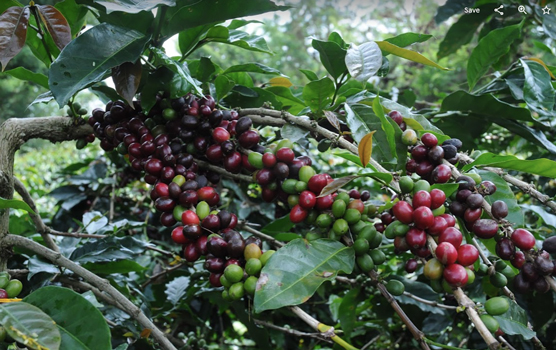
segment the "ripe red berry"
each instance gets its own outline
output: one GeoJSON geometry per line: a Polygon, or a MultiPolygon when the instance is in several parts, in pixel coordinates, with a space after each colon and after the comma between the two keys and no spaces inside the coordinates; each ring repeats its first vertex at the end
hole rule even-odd
{"type": "Polygon", "coordinates": [[[190,240],[183,235],[183,228],[182,226],[178,226],[172,230],[171,237],[174,242],[178,244],[186,244],[190,242],[190,240]]]}
{"type": "Polygon", "coordinates": [[[420,207],[416,209],[415,209],[413,213],[413,223],[414,221],[416,227],[423,229],[426,229],[430,227],[434,224],[434,216],[430,208],[426,207],[420,207]]]}
{"type": "Polygon", "coordinates": [[[472,230],[474,234],[480,238],[487,239],[491,238],[495,236],[498,230],[498,225],[496,221],[489,219],[478,219],[473,225],[472,230]]]}
{"type": "Polygon", "coordinates": [[[516,268],[521,269],[524,264],[525,264],[526,260],[524,253],[521,251],[516,251],[514,255],[510,260],[511,264],[516,268]]]}
{"type": "Polygon", "coordinates": [[[431,206],[431,197],[430,193],[424,190],[420,190],[414,194],[413,201],[413,208],[417,209],[418,208],[423,206],[426,207],[430,208],[431,206]]]}
{"type": "Polygon", "coordinates": [[[165,197],[169,196],[169,189],[167,184],[160,182],[155,185],[156,194],[157,192],[159,198],[160,197],[165,197]]]}
{"type": "Polygon", "coordinates": [[[394,216],[401,222],[405,224],[409,224],[413,222],[413,208],[408,202],[404,201],[399,201],[392,208],[394,216]]]}
{"type": "Polygon", "coordinates": [[[457,259],[458,263],[464,266],[469,266],[475,263],[479,256],[479,253],[477,249],[474,245],[468,244],[463,244],[465,245],[461,245],[458,249],[458,257],[457,259]]]}
{"type": "Polygon", "coordinates": [[[445,219],[448,225],[448,227],[454,227],[456,223],[455,217],[449,214],[442,214],[441,217],[445,219]]]}
{"type": "Polygon", "coordinates": [[[291,163],[294,160],[295,156],[294,152],[291,148],[283,147],[276,151],[276,157],[278,160],[283,162],[287,164],[291,163]]]}
{"type": "Polygon", "coordinates": [[[327,177],[323,174],[316,174],[309,179],[308,185],[308,189],[314,193],[318,196],[324,187],[327,185],[328,181],[327,177]]]}
{"type": "Polygon", "coordinates": [[[441,242],[437,247],[435,251],[436,256],[439,261],[446,265],[454,264],[457,260],[458,256],[458,253],[456,249],[451,243],[447,242],[441,242]]]}
{"type": "Polygon", "coordinates": [[[216,127],[213,131],[212,135],[213,139],[216,143],[220,144],[230,139],[230,133],[225,129],[221,127],[216,127]]]}
{"type": "Polygon", "coordinates": [[[446,200],[446,196],[444,192],[442,190],[438,189],[433,189],[430,191],[431,203],[431,209],[436,209],[440,207],[444,204],[446,200]]]}
{"type": "Polygon", "coordinates": [[[417,260],[413,259],[408,259],[405,265],[405,271],[408,273],[414,273],[418,266],[418,264],[417,260]]]}
{"type": "Polygon", "coordinates": [[[305,220],[308,214],[308,210],[307,210],[303,208],[298,204],[293,207],[290,212],[290,220],[294,223],[299,223],[305,220]]]}
{"type": "Polygon", "coordinates": [[[333,195],[327,195],[322,197],[318,197],[316,203],[316,208],[319,210],[326,210],[331,208],[334,201],[333,195]]]}
{"type": "Polygon", "coordinates": [[[205,154],[208,160],[212,162],[216,162],[220,161],[223,157],[223,154],[221,146],[219,144],[215,144],[208,147],[205,154]]]}
{"type": "Polygon", "coordinates": [[[414,160],[418,162],[420,162],[426,159],[427,157],[428,150],[425,146],[421,145],[417,145],[419,146],[415,146],[411,151],[411,155],[414,160]]]}
{"type": "Polygon", "coordinates": [[[441,233],[439,237],[439,243],[445,242],[449,242],[450,243],[457,249],[459,248],[462,242],[463,238],[462,233],[457,229],[453,227],[449,227],[441,233]]]}
{"type": "Polygon", "coordinates": [[[276,156],[272,153],[268,152],[263,154],[262,160],[264,167],[269,168],[273,168],[277,162],[276,156]]]}
{"type": "Polygon", "coordinates": [[[145,171],[149,174],[154,176],[158,176],[162,170],[163,166],[162,162],[158,159],[154,158],[150,158],[145,164],[145,171]]]}
{"type": "Polygon", "coordinates": [[[450,168],[446,165],[445,164],[441,164],[437,166],[432,170],[432,179],[434,183],[445,183],[449,181],[451,176],[451,172],[450,168]]]}
{"type": "Polygon", "coordinates": [[[427,147],[431,148],[437,145],[438,144],[438,140],[436,136],[430,133],[426,133],[421,136],[421,142],[427,147]]]}
{"type": "Polygon", "coordinates": [[[407,243],[410,248],[418,248],[423,247],[426,245],[427,239],[426,232],[417,228],[411,227],[405,236],[405,239],[407,243]]]}
{"type": "Polygon", "coordinates": [[[299,204],[302,208],[307,209],[312,209],[316,204],[317,200],[316,195],[312,192],[307,190],[300,193],[299,198],[299,204]]]}
{"type": "Polygon", "coordinates": [[[389,111],[388,116],[391,118],[397,123],[395,124],[401,125],[403,122],[403,118],[400,112],[394,110],[390,112],[389,111]]]}
{"type": "Polygon", "coordinates": [[[523,229],[519,228],[521,229],[516,229],[513,233],[511,237],[511,241],[519,248],[524,251],[526,251],[532,249],[535,245],[536,241],[534,236],[527,230],[523,229]]]}
{"type": "Polygon", "coordinates": [[[458,264],[453,264],[448,266],[444,269],[443,276],[446,281],[451,285],[457,287],[461,287],[468,283],[468,276],[467,272],[463,266],[458,264]]]}
{"type": "Polygon", "coordinates": [[[248,130],[240,135],[238,139],[239,144],[243,147],[249,149],[259,143],[260,139],[259,133],[255,130],[248,130]]]}
{"type": "Polygon", "coordinates": [[[200,220],[196,213],[191,210],[187,210],[182,213],[181,221],[182,220],[183,225],[198,225],[200,224],[200,220]]]}
{"type": "Polygon", "coordinates": [[[200,201],[207,201],[211,199],[217,194],[215,189],[213,187],[207,186],[205,187],[203,187],[198,190],[197,189],[197,194],[200,201]]]}
{"type": "Polygon", "coordinates": [[[199,259],[200,255],[200,254],[197,250],[194,243],[190,243],[185,246],[184,251],[184,258],[189,262],[194,262],[199,259]]]}
{"type": "Polygon", "coordinates": [[[428,233],[433,236],[437,236],[439,235],[445,230],[449,227],[448,224],[445,219],[441,216],[438,216],[434,217],[434,224],[430,227],[427,230],[428,233]]]}
{"type": "Polygon", "coordinates": [[[224,168],[228,171],[232,173],[237,173],[241,170],[242,160],[242,156],[240,152],[234,151],[234,152],[224,159],[224,168]]]}

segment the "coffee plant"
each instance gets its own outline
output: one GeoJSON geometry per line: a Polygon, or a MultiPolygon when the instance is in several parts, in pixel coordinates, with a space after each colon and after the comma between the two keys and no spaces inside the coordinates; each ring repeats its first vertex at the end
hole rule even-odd
{"type": "MultiPolygon", "coordinates": [[[[543,15],[544,2],[525,4],[529,14],[521,16],[517,3],[507,3],[508,18],[492,18],[493,3],[477,2],[479,24],[464,15],[454,22],[439,47],[438,58],[449,56],[478,33],[478,42],[471,50],[466,71],[469,90],[445,91],[440,105],[425,106],[378,89],[375,77],[387,77],[395,55],[413,68],[443,72],[448,69],[408,47],[431,39],[431,35],[406,32],[381,41],[347,43],[338,32],[312,42],[327,76],[301,69],[308,82],[292,81],[278,70],[255,61],[221,68],[208,57],[191,58],[202,46],[220,43],[263,54],[272,52],[264,38],[247,33],[248,16],[290,9],[270,1],[190,1],[65,0],[53,6],[9,0],[0,4],[0,61],[4,73],[49,89],[35,103],[56,101],[64,116],[9,119],[0,125],[0,348],[5,349],[222,349],[226,348],[375,349],[550,349],[555,347],[554,296],[556,289],[556,202],[552,199],[556,170],[554,136],[555,67],[519,52],[522,35],[533,28],[549,41],[556,37],[553,14],[543,15]],[[65,168],[56,179],[48,178],[52,159],[37,165],[37,174],[53,188],[40,191],[14,171],[15,152],[30,139],[76,141],[73,149],[57,144],[61,157],[83,157],[65,168]],[[48,69],[48,76],[9,63],[26,46],[48,69]],[[87,89],[103,101],[90,110],[75,98],[87,89]],[[176,34],[181,56],[169,57],[162,45],[176,34]]],[[[434,16],[438,24],[464,8],[462,1],[447,1],[434,16]]],[[[553,49],[538,41],[537,49],[553,54],[553,49]]]]}

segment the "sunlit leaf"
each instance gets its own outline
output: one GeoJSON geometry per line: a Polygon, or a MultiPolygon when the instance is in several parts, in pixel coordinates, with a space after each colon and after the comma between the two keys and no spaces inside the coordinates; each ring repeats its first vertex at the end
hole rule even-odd
{"type": "Polygon", "coordinates": [[[385,41],[378,41],[376,42],[384,54],[392,54],[396,56],[404,58],[411,61],[419,63],[436,68],[444,70],[448,70],[450,69],[441,66],[420,54],[414,51],[402,48],[395,45],[389,42],[385,41]]]}
{"type": "Polygon", "coordinates": [[[26,211],[34,214],[35,213],[30,207],[28,204],[20,200],[12,199],[5,199],[1,197],[0,198],[0,209],[6,209],[8,208],[25,210],[26,211]]]}
{"type": "Polygon", "coordinates": [[[373,130],[362,138],[358,146],[358,151],[359,157],[363,166],[366,167],[370,160],[371,159],[373,142],[373,135],[376,131],[377,130],[373,130]]]}
{"type": "Polygon", "coordinates": [[[345,58],[345,64],[351,76],[358,81],[363,82],[368,81],[371,77],[375,76],[382,65],[382,52],[376,42],[370,41],[372,42],[367,42],[359,46],[353,44],[347,51],[345,58]]]}
{"type": "Polygon", "coordinates": [[[291,81],[288,78],[284,77],[275,77],[269,80],[269,85],[273,86],[273,87],[277,86],[289,88],[290,87],[293,85],[291,81]]]}

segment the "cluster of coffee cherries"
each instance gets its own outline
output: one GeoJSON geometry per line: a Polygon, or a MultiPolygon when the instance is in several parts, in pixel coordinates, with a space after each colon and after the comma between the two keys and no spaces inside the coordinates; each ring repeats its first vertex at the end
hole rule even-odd
{"type": "Polygon", "coordinates": [[[173,228],[171,236],[174,242],[183,246],[184,258],[190,263],[205,255],[205,268],[211,273],[209,280],[213,286],[221,286],[220,279],[227,265],[245,266],[244,251],[246,246],[253,243],[262,248],[261,241],[251,236],[246,239],[234,229],[238,221],[235,214],[215,209],[220,201],[220,195],[215,187],[220,180],[219,174],[199,168],[197,158],[219,166],[232,173],[237,173],[249,166],[247,151],[265,151],[259,144],[259,133],[251,128],[252,122],[248,117],[239,118],[237,112],[216,108],[214,99],[210,96],[199,98],[189,94],[176,99],[159,98],[146,116],[142,111],[140,102],[136,101],[132,107],[121,101],[108,102],[105,109],[95,109],[88,121],[99,139],[101,147],[106,151],[115,150],[127,157],[132,169],[143,174],[145,183],[153,185],[150,196],[160,214],[160,224],[173,228]]]}
{"type": "Polygon", "coordinates": [[[510,303],[508,299],[504,297],[492,297],[485,302],[484,307],[485,312],[480,315],[481,319],[489,331],[493,333],[502,335],[500,328],[499,322],[492,316],[500,316],[504,314],[508,311],[510,307],[510,303]]]}
{"type": "Polygon", "coordinates": [[[550,254],[556,252],[551,245],[556,239],[549,238],[543,242],[543,249],[537,251],[534,249],[536,241],[534,237],[528,230],[522,228],[514,230],[509,239],[503,238],[497,242],[496,250],[498,255],[503,259],[510,260],[513,266],[520,270],[519,274],[514,278],[513,283],[515,290],[521,293],[527,293],[534,290],[540,293],[546,293],[551,289],[546,279],[547,276],[556,276],[556,261],[552,260],[550,254]],[[516,250],[517,247],[522,251],[516,250]]]}
{"type": "MultiPolygon", "coordinates": [[[[406,193],[412,190],[411,203],[407,200],[401,200],[395,203],[392,208],[393,220],[385,229],[385,236],[390,239],[394,239],[395,250],[399,252],[410,251],[419,258],[428,260],[425,265],[424,271],[426,277],[431,280],[431,284],[435,290],[444,289],[451,289],[451,287],[461,287],[474,280],[474,273],[467,267],[473,265],[480,255],[478,251],[472,244],[462,244],[463,238],[461,231],[456,228],[456,219],[451,215],[445,213],[446,194],[440,189],[430,189],[430,185],[425,180],[420,180],[412,186],[405,177],[401,182],[402,191],[406,193]],[[438,243],[433,259],[427,243],[429,235],[438,243]],[[442,288],[442,283],[448,284],[442,288]]],[[[418,264],[416,259],[411,259],[406,262],[405,270],[410,273],[415,271],[418,264]]]]}
{"type": "Polygon", "coordinates": [[[21,293],[23,286],[21,281],[17,279],[11,279],[9,273],[5,271],[0,272],[0,299],[15,298],[21,293]]]}
{"type": "MultiPolygon", "coordinates": [[[[414,145],[410,151],[411,157],[406,164],[406,169],[408,176],[415,172],[422,178],[427,180],[431,183],[445,183],[449,181],[451,176],[451,171],[449,166],[443,163],[444,159],[453,164],[457,163],[459,159],[458,152],[462,145],[460,139],[449,139],[445,141],[440,146],[438,143],[438,138],[434,135],[430,133],[424,133],[420,138],[421,143],[414,145]]],[[[406,130],[402,136],[402,140],[407,144],[411,144],[417,140],[414,130],[406,130]],[[412,134],[410,138],[407,134],[412,134]]]]}
{"type": "Polygon", "coordinates": [[[245,264],[243,269],[239,264],[230,264],[226,266],[219,280],[221,285],[224,286],[223,297],[226,300],[239,300],[246,294],[253,297],[256,289],[256,286],[261,270],[266,264],[270,258],[275,252],[274,250],[268,250],[263,253],[260,247],[257,243],[250,243],[245,247],[243,255],[245,260],[245,264]]]}

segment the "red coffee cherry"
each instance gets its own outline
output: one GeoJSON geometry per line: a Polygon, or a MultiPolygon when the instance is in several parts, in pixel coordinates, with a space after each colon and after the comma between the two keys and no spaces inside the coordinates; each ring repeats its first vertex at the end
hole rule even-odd
{"type": "Polygon", "coordinates": [[[536,241],[534,236],[527,230],[519,228],[514,231],[511,237],[511,240],[515,245],[516,246],[522,250],[526,251],[532,249],[535,245],[536,241]]]}
{"type": "Polygon", "coordinates": [[[451,243],[447,242],[441,242],[437,247],[435,251],[436,257],[441,262],[446,265],[454,264],[457,260],[458,256],[458,253],[456,249],[451,243]]]}
{"type": "Polygon", "coordinates": [[[426,133],[421,136],[421,141],[426,147],[430,148],[434,147],[438,145],[438,140],[436,136],[430,133],[426,133]]]}
{"type": "Polygon", "coordinates": [[[477,249],[474,245],[468,244],[464,244],[459,247],[458,251],[458,255],[457,262],[464,266],[469,266],[475,263],[479,256],[479,253],[477,249]]]}
{"type": "Polygon", "coordinates": [[[416,209],[415,209],[413,213],[413,223],[414,221],[416,227],[423,229],[426,229],[434,225],[434,216],[430,208],[426,207],[420,207],[416,209]]]}
{"type": "Polygon", "coordinates": [[[413,208],[408,202],[404,201],[399,201],[393,206],[392,210],[395,217],[401,222],[405,224],[409,224],[413,222],[413,208]]]}
{"type": "Polygon", "coordinates": [[[448,266],[444,269],[443,276],[446,281],[451,285],[457,287],[461,287],[468,283],[468,276],[467,272],[463,266],[458,264],[453,264],[448,266]]]}

